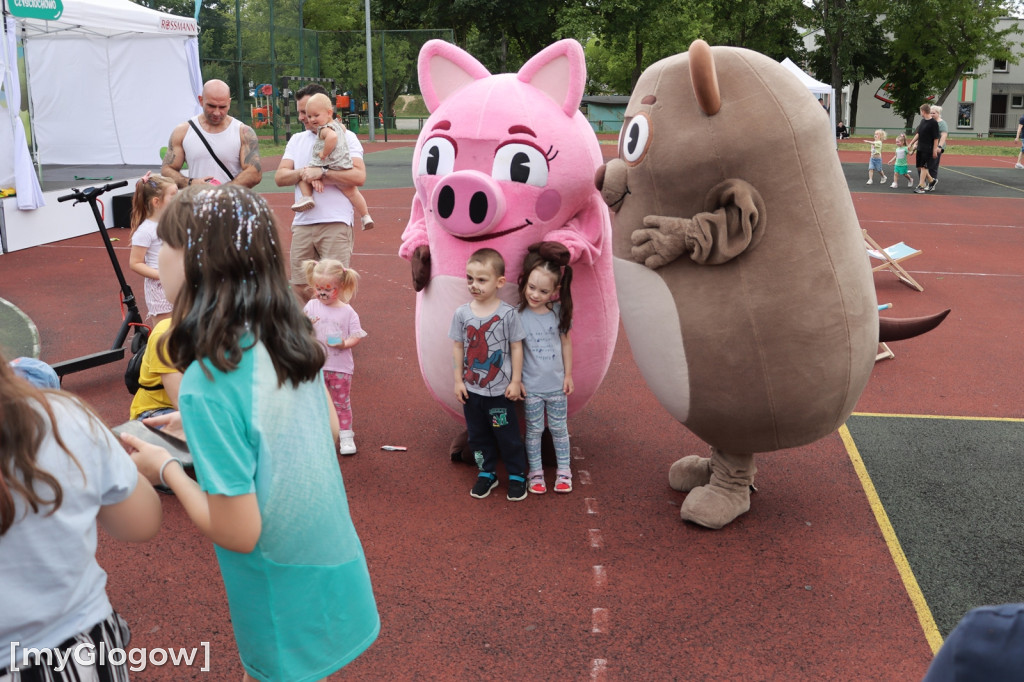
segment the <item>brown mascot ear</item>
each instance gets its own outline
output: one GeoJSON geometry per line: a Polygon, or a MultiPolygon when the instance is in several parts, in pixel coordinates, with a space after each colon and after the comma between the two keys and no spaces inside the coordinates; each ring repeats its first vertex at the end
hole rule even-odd
{"type": "Polygon", "coordinates": [[[706,115],[713,116],[718,113],[721,106],[721,98],[714,61],[710,46],[705,41],[697,39],[691,44],[688,51],[691,81],[697,103],[706,115]]]}
{"type": "Polygon", "coordinates": [[[766,223],[766,211],[764,202],[758,191],[750,183],[737,179],[730,179],[718,184],[710,190],[705,198],[705,212],[693,217],[690,233],[691,260],[698,263],[714,265],[724,263],[757,246],[763,236],[766,223]]]}

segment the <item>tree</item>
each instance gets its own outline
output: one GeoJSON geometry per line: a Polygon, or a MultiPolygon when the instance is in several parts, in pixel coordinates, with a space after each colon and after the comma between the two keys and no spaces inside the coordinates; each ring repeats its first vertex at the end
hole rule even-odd
{"type": "Polygon", "coordinates": [[[1017,60],[1012,50],[1011,36],[1021,29],[1015,21],[999,29],[999,23],[1006,10],[1002,0],[887,0],[885,6],[888,10],[882,25],[892,37],[889,52],[893,63],[887,80],[893,84],[894,110],[906,119],[909,128],[925,96],[936,95],[936,103],[941,105],[966,73],[993,59],[1001,59],[1015,64],[1017,60]]]}
{"type": "Polygon", "coordinates": [[[800,0],[719,0],[710,5],[712,28],[707,41],[714,45],[727,45],[746,48],[760,52],[778,61],[788,57],[797,62],[803,62],[806,52],[797,26],[808,25],[809,11],[800,0]]]}
{"type": "Polygon", "coordinates": [[[816,25],[821,29],[815,37],[816,48],[809,57],[810,71],[820,80],[830,83],[836,92],[837,100],[834,104],[837,112],[846,111],[842,93],[846,85],[851,85],[850,129],[856,127],[857,102],[860,84],[883,76],[888,70],[890,63],[885,49],[887,42],[877,15],[864,0],[817,0],[810,7],[816,25]]]}
{"type": "Polygon", "coordinates": [[[568,6],[559,14],[560,35],[577,39],[585,45],[591,84],[588,88],[589,93],[629,94],[644,69],[660,59],[686,51],[693,40],[706,35],[710,29],[708,4],[701,0],[690,2],[683,0],[593,0],[568,6]]]}

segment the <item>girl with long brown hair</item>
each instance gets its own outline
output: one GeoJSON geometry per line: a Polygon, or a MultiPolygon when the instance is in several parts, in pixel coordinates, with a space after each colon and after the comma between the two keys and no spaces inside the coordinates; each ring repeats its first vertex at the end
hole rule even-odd
{"type": "Polygon", "coordinates": [[[349,515],[337,455],[338,423],[320,372],[326,356],[288,283],[275,220],[264,199],[238,185],[202,186],[183,189],[164,211],[157,230],[163,242],[159,263],[160,277],[175,306],[166,348],[171,364],[184,373],[179,390],[179,408],[198,483],[185,474],[180,463],[165,450],[126,436],[140,470],[151,480],[169,486],[193,522],[214,544],[229,602],[232,624],[246,679],[282,681],[320,679],[347,664],[375,640],[380,624],[363,551],[349,515]]]}

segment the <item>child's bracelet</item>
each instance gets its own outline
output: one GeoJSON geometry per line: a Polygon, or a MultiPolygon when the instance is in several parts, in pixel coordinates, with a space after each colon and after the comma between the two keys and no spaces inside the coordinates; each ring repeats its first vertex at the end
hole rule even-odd
{"type": "Polygon", "coordinates": [[[159,470],[159,479],[161,483],[164,487],[170,487],[167,483],[164,478],[164,471],[168,465],[172,462],[176,462],[183,467],[182,461],[175,457],[170,457],[162,464],[159,470]]]}

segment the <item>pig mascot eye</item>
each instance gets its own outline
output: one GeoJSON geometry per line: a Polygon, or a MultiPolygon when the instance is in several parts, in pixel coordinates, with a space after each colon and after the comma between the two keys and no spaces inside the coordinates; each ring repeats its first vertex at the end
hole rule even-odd
{"type": "Polygon", "coordinates": [[[546,186],[548,181],[548,166],[547,159],[543,153],[535,147],[526,144],[510,143],[499,148],[495,155],[492,171],[492,176],[495,180],[516,182],[541,187],[546,186]]]}
{"type": "Polygon", "coordinates": [[[455,146],[449,139],[442,137],[435,137],[428,140],[424,145],[420,153],[418,175],[427,175],[442,176],[453,172],[456,153],[455,146]]]}
{"type": "Polygon", "coordinates": [[[650,143],[651,133],[650,122],[646,114],[641,113],[634,117],[627,126],[622,129],[619,142],[620,154],[627,163],[635,164],[642,160],[646,153],[650,143]]]}

